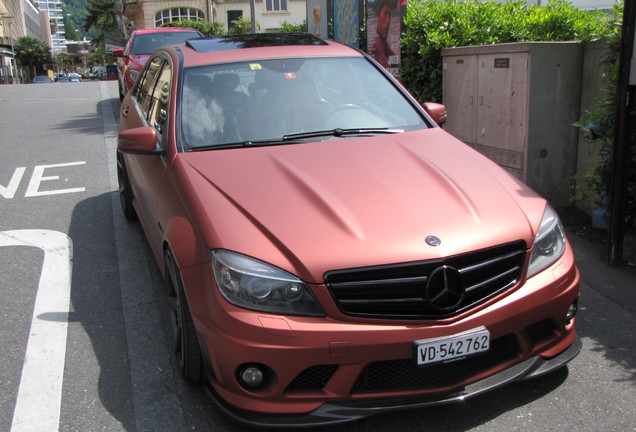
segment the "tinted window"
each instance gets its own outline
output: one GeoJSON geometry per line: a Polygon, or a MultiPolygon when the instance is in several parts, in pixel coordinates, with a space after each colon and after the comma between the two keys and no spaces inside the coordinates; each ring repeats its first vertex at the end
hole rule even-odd
{"type": "Polygon", "coordinates": [[[157,56],[150,60],[147,68],[141,79],[137,88],[137,94],[136,96],[139,104],[146,118],[153,98],[151,96],[155,86],[162,64],[162,57],[157,56]]]}
{"type": "Polygon", "coordinates": [[[186,68],[182,99],[182,130],[185,149],[201,146],[219,145],[237,142],[279,139],[285,135],[334,129],[369,128],[396,128],[407,130],[425,128],[426,124],[419,112],[396,88],[391,82],[364,58],[314,58],[310,59],[282,59],[186,68]]]}
{"type": "Polygon", "coordinates": [[[148,112],[148,123],[156,129],[161,143],[161,137],[163,134],[167,124],[168,112],[168,103],[170,98],[172,74],[169,63],[165,62],[163,68],[158,76],[157,82],[152,93],[150,100],[150,106],[148,112]]]}
{"type": "Polygon", "coordinates": [[[158,33],[140,34],[135,36],[132,43],[131,54],[136,55],[148,55],[152,53],[162,46],[167,45],[183,43],[188,39],[201,37],[197,32],[167,32],[165,33],[158,33]]]}

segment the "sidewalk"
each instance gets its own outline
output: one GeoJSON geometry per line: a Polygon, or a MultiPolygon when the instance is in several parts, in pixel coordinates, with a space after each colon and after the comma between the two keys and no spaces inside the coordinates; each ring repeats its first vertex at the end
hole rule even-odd
{"type": "MultiPolygon", "coordinates": [[[[633,401],[636,396],[636,352],[633,347],[636,342],[636,266],[630,265],[614,268],[607,264],[608,247],[605,238],[605,232],[594,230],[589,226],[572,224],[567,215],[564,219],[567,234],[574,251],[576,262],[581,274],[579,309],[577,316],[577,331],[583,342],[581,354],[569,365],[570,377],[563,387],[577,393],[573,402],[572,412],[585,426],[580,430],[636,431],[636,406],[633,401]]],[[[634,237],[625,240],[625,254],[634,254],[634,237]]]]}
{"type": "Polygon", "coordinates": [[[626,236],[624,243],[624,254],[626,259],[625,266],[614,268],[607,264],[608,248],[605,231],[592,228],[590,218],[584,213],[574,208],[558,210],[566,230],[566,234],[574,250],[576,261],[582,276],[582,281],[609,299],[630,311],[632,315],[636,314],[636,261],[636,240],[633,235],[626,236]]]}

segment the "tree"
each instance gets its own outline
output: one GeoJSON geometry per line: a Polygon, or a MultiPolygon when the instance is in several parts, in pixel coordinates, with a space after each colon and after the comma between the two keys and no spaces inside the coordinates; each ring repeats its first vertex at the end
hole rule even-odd
{"type": "Polygon", "coordinates": [[[88,32],[92,29],[95,31],[96,35],[94,42],[99,45],[103,44],[105,35],[117,33],[116,9],[113,0],[89,0],[87,4],[87,14],[84,22],[83,29],[88,32]]]}
{"type": "Polygon", "coordinates": [[[61,66],[62,71],[68,71],[73,62],[71,57],[67,53],[63,52],[59,52],[56,56],[57,61],[59,66],[61,66]]]}
{"type": "Polygon", "coordinates": [[[75,25],[73,21],[69,19],[68,19],[66,20],[65,21],[65,39],[71,41],[75,41],[79,40],[79,36],[76,30],[75,25]]]}
{"type": "Polygon", "coordinates": [[[43,71],[45,64],[51,62],[52,58],[50,49],[43,41],[27,36],[19,38],[14,48],[16,60],[19,65],[28,67],[29,79],[32,79],[39,71],[43,71]]]}

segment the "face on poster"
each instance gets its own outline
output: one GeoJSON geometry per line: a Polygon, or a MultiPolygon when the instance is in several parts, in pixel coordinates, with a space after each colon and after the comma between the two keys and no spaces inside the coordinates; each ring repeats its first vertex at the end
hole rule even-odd
{"type": "Polygon", "coordinates": [[[328,38],[328,17],[327,0],[307,0],[307,14],[308,32],[316,36],[323,38],[328,38]]]}
{"type": "Polygon", "coordinates": [[[379,63],[386,68],[395,76],[400,65],[400,37],[401,31],[400,0],[371,0],[368,2],[367,21],[367,41],[368,53],[379,63]]]}

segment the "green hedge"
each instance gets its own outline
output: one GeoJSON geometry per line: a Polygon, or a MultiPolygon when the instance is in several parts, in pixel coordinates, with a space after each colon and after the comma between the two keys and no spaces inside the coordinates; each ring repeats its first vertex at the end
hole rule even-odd
{"type": "Polygon", "coordinates": [[[405,19],[406,31],[402,36],[402,52],[401,81],[420,102],[429,101],[442,102],[442,64],[441,49],[449,47],[530,41],[563,41],[570,40],[591,41],[607,37],[614,30],[611,26],[615,23],[603,13],[582,11],[563,0],[550,1],[547,6],[527,6],[523,0],[504,3],[485,2],[474,0],[461,1],[451,0],[409,0],[405,19]]]}
{"type": "Polygon", "coordinates": [[[224,28],[222,23],[218,22],[212,23],[207,21],[191,20],[182,20],[164,24],[160,27],[180,27],[190,28],[200,31],[204,36],[208,36],[219,35],[224,34],[224,28]]]}

